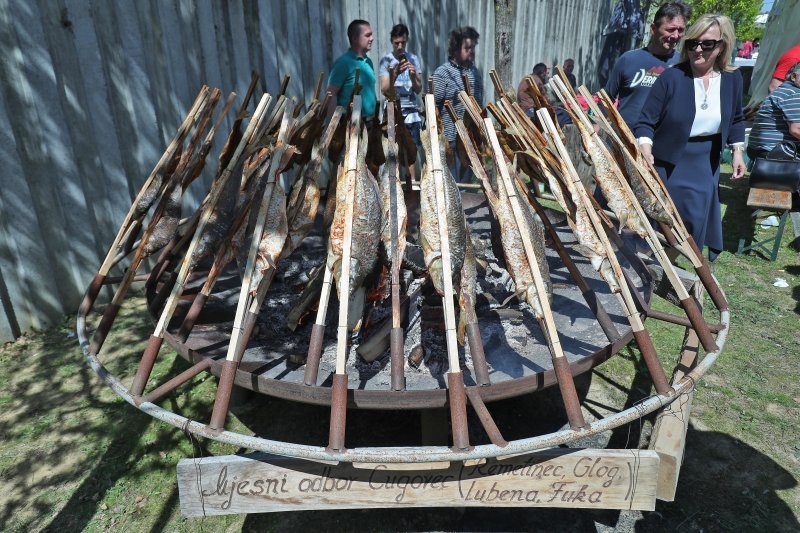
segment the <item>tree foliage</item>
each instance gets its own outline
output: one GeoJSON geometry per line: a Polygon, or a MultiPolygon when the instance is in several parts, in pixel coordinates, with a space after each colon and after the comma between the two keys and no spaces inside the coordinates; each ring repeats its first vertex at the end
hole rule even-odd
{"type": "Polygon", "coordinates": [[[761,0],[689,0],[684,3],[692,7],[692,17],[689,23],[692,23],[703,14],[712,13],[725,15],[731,18],[733,22],[737,39],[741,41],[748,40],[761,36],[762,29],[756,27],[755,20],[760,12],[761,0]]]}
{"type": "MultiPolygon", "coordinates": [[[[755,20],[760,12],[761,0],[683,0],[692,10],[692,15],[689,21],[689,26],[704,14],[712,13],[726,15],[732,19],[736,33],[736,37],[739,41],[750,40],[761,37],[763,33],[763,28],[756,27],[755,20]]],[[[655,12],[663,2],[656,0],[650,0],[645,3],[649,17],[647,21],[652,21],[655,12]]]]}

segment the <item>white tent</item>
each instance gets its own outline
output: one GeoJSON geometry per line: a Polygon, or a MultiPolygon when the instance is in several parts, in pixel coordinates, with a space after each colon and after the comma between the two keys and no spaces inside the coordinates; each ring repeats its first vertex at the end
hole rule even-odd
{"type": "Polygon", "coordinates": [[[760,45],[759,55],[753,71],[750,88],[751,96],[749,105],[757,105],[767,96],[767,89],[777,62],[781,55],[790,48],[800,42],[800,0],[775,0],[768,19],[760,45]]]}

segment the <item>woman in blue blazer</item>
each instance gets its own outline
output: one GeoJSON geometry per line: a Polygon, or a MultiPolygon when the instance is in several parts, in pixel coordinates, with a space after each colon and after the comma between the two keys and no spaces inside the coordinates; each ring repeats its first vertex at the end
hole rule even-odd
{"type": "Polygon", "coordinates": [[[709,259],[715,259],[723,245],[720,205],[718,191],[720,157],[724,142],[730,145],[733,153],[733,179],[744,177],[744,120],[742,110],[742,76],[729,65],[735,39],[733,26],[729,18],[721,15],[703,15],[687,31],[679,63],[661,74],[651,89],[635,128],[642,154],[656,167],[689,231],[699,247],[709,246],[709,259]]]}

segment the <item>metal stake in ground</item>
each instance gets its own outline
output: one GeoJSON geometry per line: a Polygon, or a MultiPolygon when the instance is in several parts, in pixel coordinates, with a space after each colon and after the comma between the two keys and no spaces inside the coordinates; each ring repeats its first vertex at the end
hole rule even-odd
{"type": "Polygon", "coordinates": [[[453,299],[452,270],[444,189],[442,181],[443,167],[439,145],[439,136],[436,121],[436,111],[433,94],[426,94],[425,101],[428,133],[431,145],[431,161],[428,162],[434,182],[436,212],[438,216],[438,225],[440,242],[444,292],[443,303],[445,314],[445,329],[448,358],[448,384],[451,419],[454,447],[461,450],[469,448],[469,443],[466,413],[466,400],[464,383],[459,361],[454,305],[453,299]]]}

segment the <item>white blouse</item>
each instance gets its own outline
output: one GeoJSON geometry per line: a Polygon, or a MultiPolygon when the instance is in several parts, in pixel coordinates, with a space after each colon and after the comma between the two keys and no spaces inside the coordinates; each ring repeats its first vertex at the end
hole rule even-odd
{"type": "Polygon", "coordinates": [[[721,76],[718,72],[716,75],[709,78],[709,85],[706,90],[702,78],[694,78],[695,107],[695,116],[690,133],[690,137],[710,135],[720,133],[721,129],[721,100],[720,96],[721,76]]]}

